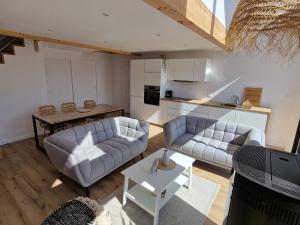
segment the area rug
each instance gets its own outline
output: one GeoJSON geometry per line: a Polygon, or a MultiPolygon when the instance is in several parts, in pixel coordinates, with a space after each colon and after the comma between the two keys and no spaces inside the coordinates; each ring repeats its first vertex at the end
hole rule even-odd
{"type": "MultiPolygon", "coordinates": [[[[203,225],[210,208],[215,199],[219,189],[219,185],[213,182],[197,176],[193,175],[192,182],[192,189],[190,190],[184,187],[178,190],[177,192],[160,211],[159,222],[160,225],[203,225]]],[[[98,201],[108,212],[112,221],[112,225],[153,225],[153,217],[128,199],[126,206],[122,209],[122,187],[119,190],[102,201],[98,201]]]]}

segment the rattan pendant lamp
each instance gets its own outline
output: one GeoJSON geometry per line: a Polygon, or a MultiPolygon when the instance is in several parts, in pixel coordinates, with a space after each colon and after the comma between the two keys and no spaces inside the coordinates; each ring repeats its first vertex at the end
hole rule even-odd
{"type": "Polygon", "coordinates": [[[292,57],[299,53],[300,47],[300,0],[240,0],[240,1],[234,14],[226,39],[226,47],[229,52],[240,50],[253,51],[263,51],[269,53],[278,53],[282,56],[287,57],[292,57]]]}

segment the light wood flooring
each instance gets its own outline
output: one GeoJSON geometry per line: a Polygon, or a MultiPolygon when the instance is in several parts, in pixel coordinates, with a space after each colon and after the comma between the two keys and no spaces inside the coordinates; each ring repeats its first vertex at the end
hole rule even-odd
{"type": "MultiPolygon", "coordinates": [[[[45,154],[36,149],[34,139],[30,138],[25,140],[5,145],[0,147],[0,225],[37,225],[55,209],[65,202],[80,195],[84,195],[84,189],[66,177],[60,177],[60,175],[51,164],[45,154]]],[[[229,173],[221,169],[200,162],[196,162],[193,169],[194,174],[210,180],[216,183],[220,184],[220,190],[206,220],[205,225],[222,225],[224,210],[227,194],[229,179],[229,173]]],[[[95,184],[90,189],[90,198],[97,199],[103,199],[123,185],[123,176],[119,173],[124,169],[141,159],[138,157],[128,163],[95,184]]],[[[145,155],[149,155],[156,150],[164,146],[162,128],[155,126],[151,126],[150,130],[149,145],[146,151],[145,155]]]]}

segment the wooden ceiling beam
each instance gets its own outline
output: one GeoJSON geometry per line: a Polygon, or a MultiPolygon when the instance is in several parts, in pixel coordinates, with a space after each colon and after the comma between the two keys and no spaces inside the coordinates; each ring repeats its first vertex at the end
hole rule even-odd
{"type": "Polygon", "coordinates": [[[39,41],[51,43],[64,45],[81,48],[90,49],[100,52],[107,53],[125,55],[132,55],[132,53],[130,52],[115,49],[107,48],[99,46],[87,44],[80,43],[72,41],[56,39],[54,38],[50,38],[45,36],[41,36],[32,34],[19,32],[3,29],[0,28],[0,35],[4,35],[22,38],[26,39],[30,39],[35,41],[39,41]]]}
{"type": "Polygon", "coordinates": [[[175,20],[179,23],[192,30],[208,40],[212,42],[218,46],[224,49],[225,45],[226,33],[227,31],[225,27],[219,20],[201,0],[145,0],[143,1],[175,20]]]}

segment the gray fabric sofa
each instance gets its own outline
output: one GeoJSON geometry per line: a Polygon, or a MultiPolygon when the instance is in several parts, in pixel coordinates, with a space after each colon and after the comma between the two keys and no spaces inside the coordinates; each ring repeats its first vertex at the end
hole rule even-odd
{"type": "Polygon", "coordinates": [[[57,169],[67,176],[71,178],[84,187],[88,187],[106,175],[122,165],[145,151],[148,143],[148,129],[150,124],[126,117],[117,117],[96,121],[68,129],[54,134],[44,139],[44,143],[46,151],[51,161],[57,169]]]}
{"type": "Polygon", "coordinates": [[[178,151],[191,156],[199,160],[213,164],[226,169],[232,169],[232,156],[236,149],[243,145],[252,145],[265,146],[265,137],[264,132],[256,128],[240,124],[234,123],[191,116],[181,116],[164,124],[164,134],[167,147],[176,151],[178,151]]]}

